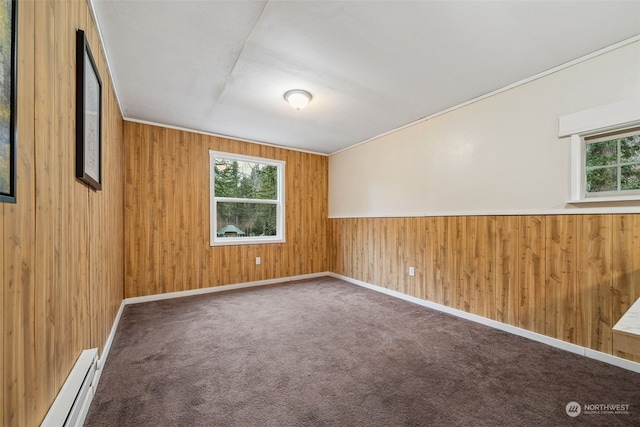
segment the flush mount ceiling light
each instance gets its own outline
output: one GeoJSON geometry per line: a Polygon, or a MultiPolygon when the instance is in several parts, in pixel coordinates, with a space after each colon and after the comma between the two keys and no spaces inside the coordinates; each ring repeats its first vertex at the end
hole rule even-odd
{"type": "Polygon", "coordinates": [[[287,91],[284,95],[284,99],[294,108],[299,110],[307,106],[311,99],[312,99],[312,95],[308,92],[304,90],[297,89],[287,91]]]}

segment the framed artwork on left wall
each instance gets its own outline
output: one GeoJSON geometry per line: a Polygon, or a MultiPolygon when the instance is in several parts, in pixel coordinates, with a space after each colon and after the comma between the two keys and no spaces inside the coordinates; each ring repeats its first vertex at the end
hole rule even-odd
{"type": "Polygon", "coordinates": [[[102,186],[101,160],[102,154],[101,128],[102,122],[102,98],[101,93],[102,83],[84,31],[78,28],[76,40],[77,49],[76,62],[76,177],[90,187],[96,190],[101,190],[102,186]]]}
{"type": "Polygon", "coordinates": [[[0,154],[0,202],[16,203],[17,164],[17,133],[16,126],[17,74],[17,0],[0,0],[0,20],[2,25],[0,29],[0,154]]]}

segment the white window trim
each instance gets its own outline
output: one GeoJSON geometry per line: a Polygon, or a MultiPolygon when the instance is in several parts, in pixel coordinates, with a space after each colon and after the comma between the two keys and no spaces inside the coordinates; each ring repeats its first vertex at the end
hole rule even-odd
{"type": "MultiPolygon", "coordinates": [[[[232,153],[209,150],[210,164],[209,172],[210,176],[210,246],[245,245],[280,243],[285,243],[285,237],[285,162],[277,160],[236,154],[232,153]],[[278,234],[274,236],[242,237],[235,238],[231,237],[219,238],[217,235],[217,200],[214,195],[215,183],[215,158],[262,163],[278,167],[278,198],[275,202],[276,208],[276,227],[278,234]]],[[[233,199],[225,198],[226,201],[232,201],[245,202],[247,199],[233,199]]],[[[265,201],[257,199],[251,199],[251,203],[265,203],[265,201]]],[[[274,201],[269,201],[266,203],[271,203],[274,201]]]]}
{"type": "Polygon", "coordinates": [[[571,185],[570,204],[589,203],[640,201],[640,195],[621,195],[600,197],[596,196],[586,197],[585,170],[585,143],[584,138],[596,134],[612,131],[622,130],[640,125],[640,96],[629,99],[559,117],[559,137],[570,137],[571,157],[571,185]]]}

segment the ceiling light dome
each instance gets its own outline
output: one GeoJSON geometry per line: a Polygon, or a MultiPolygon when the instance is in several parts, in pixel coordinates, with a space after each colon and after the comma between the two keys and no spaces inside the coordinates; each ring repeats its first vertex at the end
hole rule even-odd
{"type": "Polygon", "coordinates": [[[312,95],[307,91],[299,89],[295,89],[287,91],[284,95],[284,99],[294,108],[299,110],[307,106],[311,99],[312,99],[312,95]]]}

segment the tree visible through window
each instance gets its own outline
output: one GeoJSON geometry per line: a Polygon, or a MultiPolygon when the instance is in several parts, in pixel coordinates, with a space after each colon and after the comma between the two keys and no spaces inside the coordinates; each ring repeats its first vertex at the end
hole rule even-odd
{"type": "Polygon", "coordinates": [[[283,173],[284,163],[271,160],[221,153],[211,152],[212,193],[211,244],[248,243],[256,243],[256,241],[283,241],[283,173]]]}
{"type": "Polygon", "coordinates": [[[588,138],[584,139],[586,143],[585,150],[585,182],[587,195],[622,194],[629,194],[633,192],[640,192],[640,128],[631,131],[588,138]]]}

